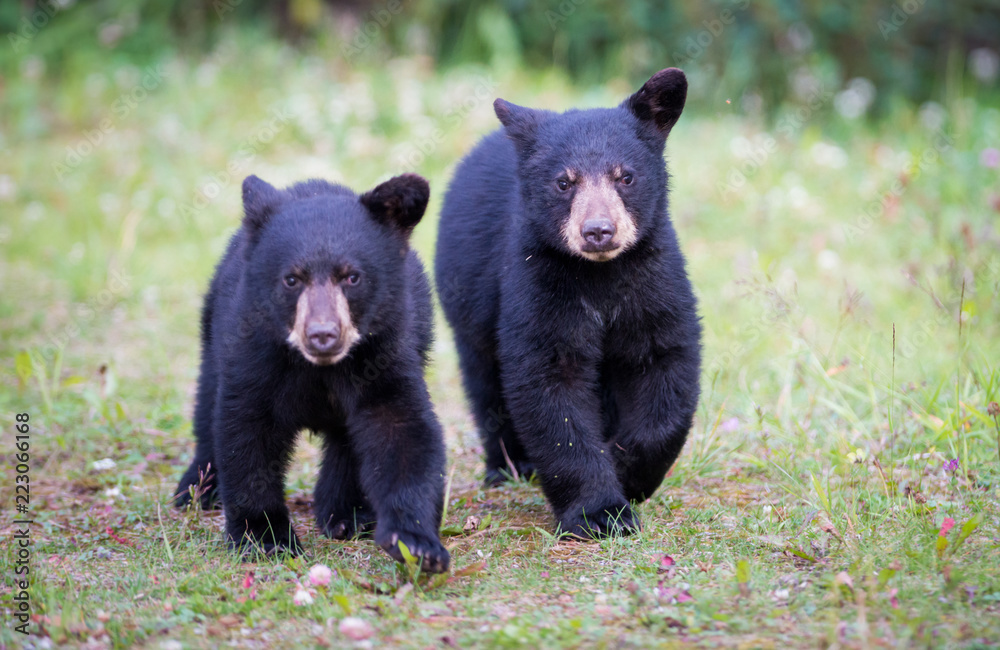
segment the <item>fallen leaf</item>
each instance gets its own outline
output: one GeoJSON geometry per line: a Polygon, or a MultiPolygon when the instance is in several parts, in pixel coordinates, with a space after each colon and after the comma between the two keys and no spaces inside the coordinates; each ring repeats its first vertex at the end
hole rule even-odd
{"type": "Polygon", "coordinates": [[[234,614],[228,614],[219,618],[217,621],[218,624],[228,628],[235,627],[242,625],[242,618],[234,614]]]}
{"type": "Polygon", "coordinates": [[[750,565],[748,561],[743,559],[737,561],[736,566],[736,580],[739,592],[741,596],[745,597],[749,596],[750,565]]]}
{"type": "Polygon", "coordinates": [[[484,560],[477,563],[471,564],[459,569],[455,570],[451,577],[453,579],[473,575],[486,569],[488,563],[484,560]]]}

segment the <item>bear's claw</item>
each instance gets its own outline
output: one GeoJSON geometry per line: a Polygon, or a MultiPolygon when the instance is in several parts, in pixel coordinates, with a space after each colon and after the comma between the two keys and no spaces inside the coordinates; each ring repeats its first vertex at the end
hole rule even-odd
{"type": "Polygon", "coordinates": [[[376,535],[376,543],[394,559],[398,562],[405,563],[405,559],[399,546],[400,541],[405,544],[410,554],[420,560],[422,570],[431,573],[442,573],[447,572],[450,564],[450,555],[437,538],[426,536],[420,533],[401,531],[384,532],[378,531],[376,535]]]}

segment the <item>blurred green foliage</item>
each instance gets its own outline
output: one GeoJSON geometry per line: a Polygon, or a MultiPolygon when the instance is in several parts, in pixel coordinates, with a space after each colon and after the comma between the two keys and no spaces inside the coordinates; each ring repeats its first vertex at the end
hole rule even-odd
{"type": "Polygon", "coordinates": [[[915,0],[826,2],[822,0],[722,0],[663,3],[599,0],[289,0],[26,0],[0,4],[0,30],[7,34],[9,45],[0,50],[0,72],[9,73],[28,53],[42,57],[50,70],[72,63],[88,65],[103,49],[137,64],[170,49],[209,51],[222,29],[258,29],[295,43],[320,43],[353,63],[358,56],[370,62],[401,55],[428,54],[441,64],[485,63],[502,70],[517,66],[565,68],[573,79],[590,83],[623,77],[634,85],[668,64],[682,67],[694,77],[693,96],[712,98],[713,88],[737,89],[751,97],[750,109],[772,112],[790,96],[802,99],[804,83],[838,89],[857,76],[871,81],[878,90],[874,108],[883,110],[894,96],[914,101],[943,100],[968,90],[970,52],[992,51],[994,74],[975,83],[996,86],[996,52],[1000,51],[1000,0],[960,0],[949,3],[915,0]]]}
{"type": "Polygon", "coordinates": [[[805,66],[843,81],[860,76],[871,80],[879,89],[890,89],[914,100],[924,100],[944,91],[939,85],[950,71],[948,65],[964,66],[968,52],[979,47],[1000,48],[1000,3],[995,0],[963,0],[947,3],[907,0],[874,3],[860,0],[833,3],[820,0],[715,0],[708,2],[649,3],[640,1],[570,0],[539,2],[528,0],[495,0],[470,4],[453,0],[427,0],[418,4],[417,19],[429,28],[441,61],[487,60],[501,51],[518,52],[529,66],[565,66],[573,76],[595,80],[622,75],[639,82],[667,64],[696,69],[759,93],[771,107],[787,96],[796,73],[805,66]],[[495,42],[504,38],[512,40],[498,48],[495,42]]]}

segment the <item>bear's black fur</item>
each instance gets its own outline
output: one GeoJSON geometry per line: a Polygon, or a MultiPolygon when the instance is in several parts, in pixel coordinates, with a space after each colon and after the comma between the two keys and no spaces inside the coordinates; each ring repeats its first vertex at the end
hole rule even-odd
{"type": "Polygon", "coordinates": [[[614,109],[572,110],[561,114],[518,107],[498,98],[493,107],[505,128],[486,137],[458,166],[446,195],[440,222],[435,265],[438,293],[455,335],[465,388],[485,445],[487,484],[503,481],[508,473],[537,474],[563,532],[588,536],[632,533],[640,524],[629,503],[649,499],[680,452],[692,423],[699,392],[701,331],[693,293],[668,213],[666,168],[663,157],[666,138],[685,105],[687,81],[680,69],[666,69],[653,76],[640,90],[614,109]]]}
{"type": "Polygon", "coordinates": [[[393,178],[360,197],[348,189],[314,179],[280,191],[251,175],[243,184],[245,216],[213,278],[202,313],[202,358],[194,418],[195,458],[178,486],[176,505],[187,505],[193,485],[206,508],[219,496],[225,509],[227,538],[235,548],[298,552],[299,546],[284,499],[284,477],[298,431],[308,429],[325,437],[324,457],[315,490],[315,516],[322,532],[340,540],[374,528],[376,542],[398,561],[404,559],[396,542],[403,542],[428,571],[445,571],[450,560],[438,537],[443,504],[445,455],[442,431],[431,406],[423,375],[433,331],[430,288],[420,261],[408,245],[409,234],[423,215],[430,194],[426,180],[413,174],[393,178]]]}

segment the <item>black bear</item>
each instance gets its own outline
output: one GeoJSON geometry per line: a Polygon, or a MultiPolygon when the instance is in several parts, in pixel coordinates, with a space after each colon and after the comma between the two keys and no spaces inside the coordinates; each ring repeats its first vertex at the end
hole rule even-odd
{"type": "Polygon", "coordinates": [[[664,142],[683,110],[687,89],[686,75],[673,68],[661,70],[617,108],[554,112],[524,108],[497,98],[493,108],[504,128],[486,136],[458,166],[446,195],[440,219],[435,266],[438,293],[456,340],[464,385],[485,447],[487,485],[504,481],[508,473],[536,474],[563,532],[583,536],[626,535],[641,527],[630,503],[649,499],[680,452],[692,423],[699,392],[701,329],[694,296],[668,212],[664,142]]]}
{"type": "Polygon", "coordinates": [[[202,356],[193,427],[197,443],[194,460],[177,487],[176,506],[187,505],[195,491],[207,508],[219,497],[225,510],[227,539],[233,548],[271,552],[301,550],[284,499],[284,477],[298,431],[306,428],[325,437],[324,455],[315,490],[315,517],[322,532],[339,540],[374,529],[375,542],[397,560],[404,560],[398,542],[403,542],[429,572],[447,571],[450,556],[438,539],[444,496],[445,450],[442,429],[432,409],[423,374],[432,337],[432,307],[429,283],[416,253],[409,248],[408,238],[425,211],[430,191],[424,178],[410,174],[393,178],[359,197],[347,188],[312,179],[281,191],[252,175],[243,182],[244,219],[216,271],[202,311],[202,356]]]}

